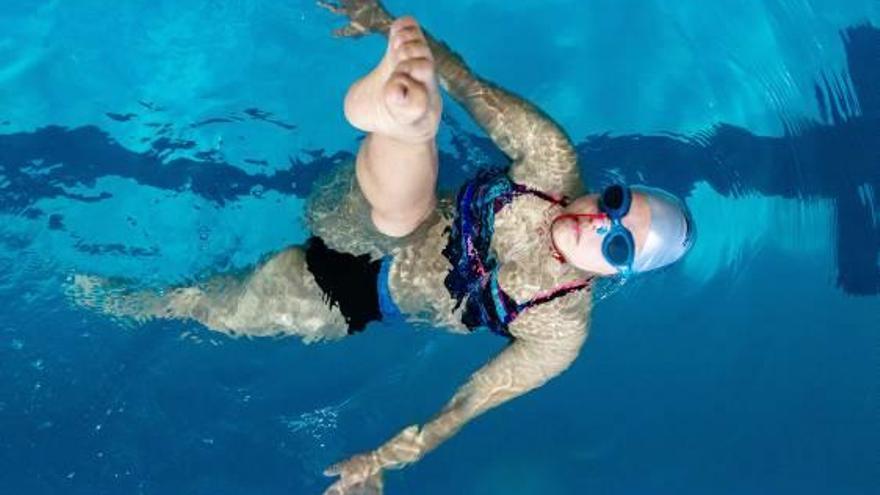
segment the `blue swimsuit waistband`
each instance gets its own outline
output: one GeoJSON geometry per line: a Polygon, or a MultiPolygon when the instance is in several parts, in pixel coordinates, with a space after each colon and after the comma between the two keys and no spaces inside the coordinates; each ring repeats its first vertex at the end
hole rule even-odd
{"type": "Polygon", "coordinates": [[[393,261],[393,256],[385,256],[381,261],[380,270],[377,279],[377,284],[380,310],[384,321],[402,318],[403,314],[395,302],[390,292],[389,282],[390,276],[390,268],[393,261]]]}

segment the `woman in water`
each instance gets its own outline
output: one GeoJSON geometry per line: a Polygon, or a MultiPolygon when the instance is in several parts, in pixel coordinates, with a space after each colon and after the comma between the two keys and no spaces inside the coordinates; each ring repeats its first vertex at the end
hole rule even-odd
{"type": "Polygon", "coordinates": [[[281,251],[247,274],[217,276],[197,285],[158,292],[112,290],[107,282],[91,277],[78,277],[79,300],[113,314],[138,318],[185,318],[197,320],[211,329],[237,335],[298,335],[308,342],[340,338],[364,328],[371,321],[400,316],[463,333],[484,327],[509,339],[509,345],[469,379],[439,413],[424,425],[410,426],[373,451],[358,455],[327,469],[325,474],[339,477],[326,494],[380,493],[383,471],[416,462],[481,413],[540,386],[570,367],[588,335],[594,278],[648,271],[676,262],[691,246],[692,228],[686,208],[676,198],[656,189],[615,185],[598,194],[584,195],[575,150],[563,130],[536,107],[475,75],[455,53],[423,32],[413,18],[394,19],[376,0],[345,0],[323,6],[351,21],[335,34],[348,37],[380,32],[388,36],[387,50],[375,69],[351,86],[345,98],[345,114],[350,124],[367,133],[353,165],[343,167],[318,188],[307,213],[313,236],[306,245],[281,251]],[[513,163],[507,170],[481,173],[462,187],[456,198],[438,198],[435,192],[438,164],[435,137],[442,113],[438,83],[458,100],[513,163]]]}

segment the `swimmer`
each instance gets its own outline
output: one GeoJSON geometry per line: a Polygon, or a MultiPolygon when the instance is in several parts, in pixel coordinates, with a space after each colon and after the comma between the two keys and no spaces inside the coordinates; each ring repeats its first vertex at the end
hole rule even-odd
{"type": "Polygon", "coordinates": [[[607,276],[629,276],[663,267],[680,259],[693,243],[693,226],[683,202],[659,189],[618,184],[594,194],[584,194],[575,149],[563,130],[538,108],[474,74],[450,48],[426,34],[412,17],[393,18],[377,0],[342,0],[322,6],[350,20],[336,35],[347,38],[376,33],[388,36],[387,48],[377,67],[349,88],[343,108],[349,123],[367,134],[353,163],[328,176],[311,197],[306,214],[313,236],[304,246],[292,247],[274,255],[247,273],[214,276],[192,286],[156,291],[127,289],[119,283],[88,276],[76,276],[73,295],[80,303],[119,317],[191,319],[232,336],[296,335],[307,342],[336,339],[361,331],[372,321],[399,317],[462,333],[485,328],[510,340],[508,346],[467,380],[437,415],[422,425],[408,426],[380,447],[329,467],[324,474],[340,477],[324,493],[335,495],[382,493],[382,472],[417,462],[479,414],[541,386],[568,368],[578,355],[588,335],[594,280],[607,276]],[[486,171],[469,180],[453,198],[435,193],[438,165],[435,139],[442,111],[440,86],[469,113],[513,163],[507,170],[486,171]]]}

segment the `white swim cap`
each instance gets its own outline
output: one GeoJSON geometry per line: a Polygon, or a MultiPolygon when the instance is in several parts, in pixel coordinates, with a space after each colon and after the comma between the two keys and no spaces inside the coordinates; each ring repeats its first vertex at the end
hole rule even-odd
{"type": "Polygon", "coordinates": [[[632,269],[636,272],[643,272],[660,268],[678,260],[687,252],[693,243],[694,237],[694,230],[692,218],[687,208],[680,199],[669,193],[660,189],[641,186],[632,186],[631,190],[644,194],[650,207],[651,217],[650,227],[644,245],[635,255],[632,269]]]}

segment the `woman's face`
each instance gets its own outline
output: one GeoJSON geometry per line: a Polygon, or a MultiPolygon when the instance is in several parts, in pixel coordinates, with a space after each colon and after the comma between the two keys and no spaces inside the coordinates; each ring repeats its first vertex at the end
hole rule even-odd
{"type": "MultiPolygon", "coordinates": [[[[611,227],[612,223],[609,218],[596,219],[583,216],[574,218],[562,216],[568,214],[601,214],[598,205],[600,194],[590,194],[576,199],[555,218],[551,227],[551,234],[557,250],[564,257],[566,262],[582,270],[601,275],[612,275],[617,273],[617,269],[608,262],[602,253],[602,243],[606,233],[611,227]]],[[[643,193],[633,191],[632,203],[629,212],[622,219],[623,226],[629,229],[634,238],[637,254],[642,250],[649,231],[650,221],[650,209],[643,193]]]]}

